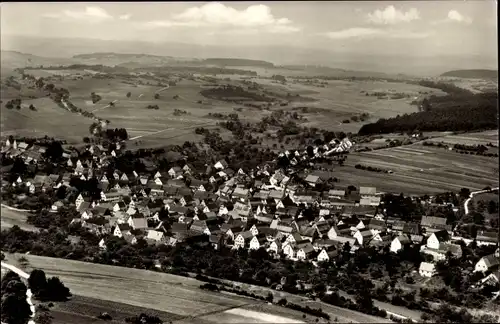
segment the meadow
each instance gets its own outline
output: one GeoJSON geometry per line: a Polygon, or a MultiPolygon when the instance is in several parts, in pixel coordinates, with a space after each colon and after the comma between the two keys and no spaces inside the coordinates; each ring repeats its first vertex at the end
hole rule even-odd
{"type": "Polygon", "coordinates": [[[37,229],[33,226],[27,223],[27,213],[10,209],[6,207],[1,206],[0,212],[1,228],[9,228],[15,225],[19,226],[19,227],[24,230],[33,231],[37,229]]]}

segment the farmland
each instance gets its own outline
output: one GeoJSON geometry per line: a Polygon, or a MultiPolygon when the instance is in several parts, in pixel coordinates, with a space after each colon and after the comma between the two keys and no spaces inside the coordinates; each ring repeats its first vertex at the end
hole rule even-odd
{"type": "MultiPolygon", "coordinates": [[[[224,293],[211,292],[199,289],[200,281],[194,279],[162,273],[142,270],[94,264],[90,263],[29,255],[24,255],[28,261],[26,272],[36,268],[44,270],[48,276],[58,276],[71,290],[77,297],[67,303],[56,306],[55,313],[61,319],[58,323],[63,323],[65,319],[74,319],[83,324],[91,323],[91,317],[96,315],[105,310],[110,313],[109,309],[116,309],[117,317],[124,316],[146,308],[158,313],[166,321],[172,321],[180,323],[197,323],[202,322],[211,323],[224,321],[239,322],[251,322],[251,318],[255,318],[255,312],[260,312],[260,316],[263,320],[267,315],[270,322],[286,319],[292,319],[296,322],[302,322],[301,313],[240,296],[224,293]]],[[[339,318],[358,321],[352,314],[360,314],[356,312],[333,307],[330,313],[334,318],[340,309],[339,318]]],[[[21,255],[17,254],[8,257],[9,261],[16,259],[21,255]]]]}
{"type": "Polygon", "coordinates": [[[445,191],[457,191],[464,187],[473,190],[480,190],[487,186],[493,187],[498,185],[498,160],[494,158],[472,155],[463,155],[444,149],[413,144],[412,145],[359,153],[350,153],[344,167],[339,167],[334,170],[335,176],[347,185],[352,184],[362,186],[374,185],[381,191],[390,192],[401,192],[415,195],[437,193],[445,191]],[[367,165],[393,171],[393,174],[377,173],[353,168],[357,164],[367,165]]]}
{"type": "Polygon", "coordinates": [[[441,142],[445,144],[449,144],[480,145],[485,145],[491,143],[498,147],[498,130],[492,130],[488,131],[470,133],[454,135],[448,135],[441,137],[435,137],[426,141],[432,142],[441,142]]]}
{"type": "MultiPolygon", "coordinates": [[[[259,111],[258,115],[254,109],[239,104],[210,99],[200,94],[207,84],[200,78],[176,78],[176,84],[165,88],[163,84],[173,79],[156,76],[144,76],[130,75],[122,73],[105,77],[92,77],[92,71],[82,70],[64,70],[30,69],[27,73],[46,78],[57,87],[63,87],[69,90],[71,102],[79,108],[94,113],[99,117],[111,121],[110,128],[126,128],[131,138],[141,138],[142,146],[164,146],[166,141],[176,144],[200,138],[192,133],[195,127],[214,127],[216,120],[206,118],[207,113],[234,113],[238,108],[240,118],[249,121],[258,121],[266,111],[259,111]],[[103,99],[95,104],[89,99],[92,92],[99,94],[103,99]],[[174,115],[175,108],[188,113],[181,116],[174,115]],[[150,105],[158,105],[159,109],[146,109],[150,105]],[[115,102],[115,106],[107,106],[111,102],[115,102]],[[160,98],[153,98],[157,92],[160,98]],[[125,96],[130,91],[131,97],[125,96]]],[[[325,88],[289,82],[285,85],[273,83],[267,78],[255,78],[262,91],[272,92],[281,97],[286,98],[288,93],[292,94],[290,104],[279,109],[293,109],[299,107],[308,107],[316,111],[305,115],[308,121],[304,126],[351,132],[356,132],[363,124],[359,122],[341,123],[346,119],[366,112],[372,120],[416,111],[416,107],[409,104],[410,99],[378,99],[365,93],[378,91],[406,93],[414,97],[420,93],[439,94],[438,90],[408,84],[373,81],[329,81],[325,88]]],[[[2,109],[2,135],[9,135],[15,133],[21,135],[44,135],[62,137],[73,143],[84,136],[88,136],[88,126],[92,123],[91,119],[65,111],[44,95],[41,91],[27,89],[25,84],[19,91],[9,88],[2,92],[2,100],[6,101],[21,95],[25,106],[34,105],[39,111],[29,111],[26,107],[18,111],[2,109]],[[28,100],[23,98],[32,97],[28,100]]],[[[216,77],[216,84],[243,85],[235,78],[216,77]]]]}

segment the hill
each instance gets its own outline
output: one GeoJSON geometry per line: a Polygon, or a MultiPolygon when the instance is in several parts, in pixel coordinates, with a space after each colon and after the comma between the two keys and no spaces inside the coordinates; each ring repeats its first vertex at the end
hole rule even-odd
{"type": "Polygon", "coordinates": [[[496,70],[480,69],[473,69],[469,70],[456,70],[445,72],[439,76],[446,77],[470,78],[477,79],[498,79],[498,71],[496,70]]]}
{"type": "Polygon", "coordinates": [[[146,66],[158,66],[168,64],[175,64],[181,62],[192,62],[197,60],[189,58],[181,58],[170,56],[165,56],[145,54],[106,52],[95,52],[97,53],[79,54],[71,57],[81,63],[88,64],[93,64],[112,65],[110,66],[118,65],[126,67],[133,67],[131,68],[146,66]]]}
{"type": "Polygon", "coordinates": [[[17,68],[21,68],[30,66],[34,67],[34,66],[38,67],[42,65],[55,65],[70,64],[75,62],[72,59],[62,58],[45,57],[14,51],[2,50],[0,54],[0,64],[3,70],[13,70],[17,68]]]}
{"type": "Polygon", "coordinates": [[[274,67],[274,64],[266,61],[258,60],[245,59],[229,58],[209,58],[204,60],[203,59],[202,63],[211,65],[228,66],[245,66],[270,68],[274,67]]]}

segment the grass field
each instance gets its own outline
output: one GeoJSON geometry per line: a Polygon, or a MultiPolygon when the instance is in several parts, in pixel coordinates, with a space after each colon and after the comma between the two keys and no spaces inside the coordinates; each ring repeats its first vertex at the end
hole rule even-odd
{"type": "MultiPolygon", "coordinates": [[[[55,308],[57,316],[61,318],[60,323],[74,318],[73,323],[81,324],[92,323],[92,317],[103,311],[117,310],[117,317],[125,316],[143,309],[148,309],[161,315],[162,320],[177,323],[215,323],[219,322],[244,323],[254,322],[256,317],[260,318],[259,323],[277,322],[314,322],[316,317],[307,315],[306,321],[302,317],[302,313],[260,301],[232,294],[211,292],[199,289],[200,281],[194,279],[156,272],[103,265],[30,255],[23,255],[28,261],[28,265],[24,270],[28,272],[35,268],[44,270],[48,276],[58,276],[71,290],[72,294],[78,296],[68,303],[60,304],[55,308]]],[[[303,302],[312,307],[328,307],[327,311],[332,317],[349,322],[378,322],[386,320],[325,304],[312,305],[317,302],[303,302]]],[[[17,266],[16,261],[21,254],[7,255],[7,262],[17,266]]],[[[274,298],[280,298],[277,291],[274,298]]],[[[298,303],[303,298],[297,297],[298,303]]]]}
{"type": "Polygon", "coordinates": [[[2,229],[6,229],[11,227],[15,225],[19,226],[22,229],[30,231],[36,230],[35,227],[26,223],[27,215],[25,212],[16,211],[14,210],[8,209],[2,206],[0,211],[0,215],[1,225],[2,229]]]}
{"type": "Polygon", "coordinates": [[[376,186],[378,191],[411,194],[429,194],[452,190],[455,191],[465,187],[474,190],[480,190],[487,186],[493,187],[498,186],[498,159],[480,156],[463,155],[440,148],[424,146],[418,144],[360,153],[350,153],[343,167],[335,167],[332,174],[339,179],[342,186],[351,184],[357,186],[376,186]],[[379,173],[354,168],[355,164],[360,164],[393,171],[393,174],[379,173]]]}
{"type": "MultiPolygon", "coordinates": [[[[89,127],[93,121],[90,119],[77,114],[72,113],[58,106],[49,98],[40,98],[36,99],[24,99],[21,110],[11,109],[13,110],[6,109],[2,103],[1,109],[1,135],[6,136],[10,135],[25,136],[42,137],[46,135],[50,137],[64,138],[71,143],[76,143],[81,142],[83,136],[89,136],[89,127]],[[37,111],[32,111],[28,108],[31,103],[36,107],[37,111]]],[[[2,98],[3,102],[13,98],[2,98]]]]}

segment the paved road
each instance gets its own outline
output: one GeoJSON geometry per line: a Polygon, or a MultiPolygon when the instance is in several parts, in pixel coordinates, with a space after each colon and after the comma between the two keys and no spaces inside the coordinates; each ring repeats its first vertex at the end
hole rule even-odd
{"type": "MultiPolygon", "coordinates": [[[[1,262],[1,267],[9,270],[14,272],[20,276],[22,278],[27,280],[29,278],[29,274],[28,274],[22,270],[12,265],[8,264],[4,262],[1,262]]],[[[32,294],[31,290],[28,288],[26,293],[27,297],[27,301],[30,306],[30,309],[32,313],[31,316],[33,319],[35,316],[35,307],[32,302],[31,300],[32,294]]],[[[33,320],[29,320],[28,324],[36,324],[33,320]]]]}
{"type": "Polygon", "coordinates": [[[469,215],[469,210],[468,205],[470,201],[475,195],[492,191],[497,190],[500,188],[498,187],[494,188],[490,189],[492,190],[481,190],[479,191],[471,192],[468,199],[464,202],[464,208],[466,216],[468,213],[469,215]]]}

